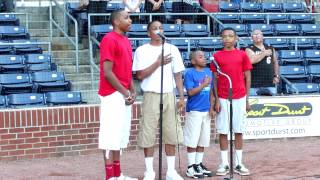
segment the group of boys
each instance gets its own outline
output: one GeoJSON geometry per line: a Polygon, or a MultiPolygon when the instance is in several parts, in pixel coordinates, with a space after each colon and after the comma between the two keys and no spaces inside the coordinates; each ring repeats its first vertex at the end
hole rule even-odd
{"type": "MultiPolygon", "coordinates": [[[[214,174],[203,165],[204,148],[210,146],[211,120],[216,117],[216,125],[219,138],[222,162],[216,171],[216,175],[227,175],[230,170],[228,158],[228,141],[227,136],[229,132],[229,106],[228,95],[229,86],[228,79],[217,72],[217,67],[211,65],[210,69],[205,66],[207,62],[204,53],[200,49],[190,53],[190,59],[194,68],[185,69],[178,47],[165,42],[157,33],[163,33],[163,27],[160,21],[153,21],[149,23],[147,29],[150,42],[137,48],[133,58],[130,42],[124,34],[130,30],[131,20],[127,11],[119,10],[111,13],[111,21],[114,29],[104,37],[100,45],[100,82],[99,93],[101,101],[101,109],[99,143],[99,148],[104,150],[106,179],[136,179],[122,175],[120,167],[120,150],[126,147],[129,141],[131,114],[131,106],[135,100],[136,94],[132,80],[132,71],[136,72],[136,78],[141,81],[141,88],[143,92],[142,111],[140,122],[140,130],[138,136],[138,145],[144,149],[146,171],[144,175],[144,180],[155,180],[155,174],[153,167],[153,157],[160,111],[159,107],[160,101],[161,85],[160,80],[162,74],[164,80],[162,88],[163,96],[162,106],[163,114],[163,139],[167,162],[166,180],[179,180],[183,179],[175,169],[175,147],[183,141],[187,148],[188,167],[185,175],[195,179],[213,175],[214,174]],[[186,108],[187,115],[183,133],[180,121],[179,114],[185,107],[183,86],[185,87],[188,97],[186,108]],[[175,88],[177,89],[180,99],[176,102],[175,88]],[[164,44],[163,51],[164,56],[162,60],[162,43],[164,44]],[[184,82],[181,76],[184,71],[184,82]],[[163,72],[161,72],[161,65],[163,65],[163,72]]],[[[220,70],[229,75],[232,81],[233,117],[233,131],[235,135],[235,172],[241,175],[250,175],[249,170],[242,164],[242,151],[243,141],[242,134],[245,129],[245,123],[246,111],[250,110],[248,98],[251,82],[251,73],[252,65],[249,58],[245,52],[234,47],[238,37],[232,28],[226,28],[220,33],[224,47],[221,51],[216,52],[213,56],[218,65],[220,70]]]]}

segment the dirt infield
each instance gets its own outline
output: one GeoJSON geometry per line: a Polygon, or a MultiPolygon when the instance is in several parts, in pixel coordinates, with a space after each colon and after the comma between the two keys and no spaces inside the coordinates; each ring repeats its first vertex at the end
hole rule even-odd
{"type": "MultiPolygon", "coordinates": [[[[235,179],[244,180],[320,180],[320,137],[314,137],[310,138],[281,139],[271,140],[250,141],[245,143],[244,152],[244,162],[251,172],[251,175],[246,177],[234,176],[235,179]]],[[[102,154],[94,154],[94,155],[32,160],[17,161],[11,162],[0,162],[0,179],[3,180],[102,180],[104,176],[102,154]]],[[[143,179],[144,166],[143,151],[132,151],[130,152],[124,152],[122,158],[122,168],[124,173],[138,178],[143,179]]],[[[205,159],[205,165],[212,170],[216,169],[220,161],[220,157],[218,148],[218,144],[213,144],[206,150],[205,159]]],[[[187,164],[186,157],[186,147],[180,147],[180,166],[181,174],[185,174],[187,164]]],[[[158,168],[158,161],[157,156],[154,162],[156,171],[158,168]]],[[[205,179],[219,180],[224,178],[215,176],[214,177],[205,179]]],[[[165,173],[166,164],[164,156],[163,169],[163,173],[165,173]]],[[[179,169],[179,159],[177,159],[177,169],[179,169]]],[[[163,174],[162,179],[165,179],[163,174]]]]}

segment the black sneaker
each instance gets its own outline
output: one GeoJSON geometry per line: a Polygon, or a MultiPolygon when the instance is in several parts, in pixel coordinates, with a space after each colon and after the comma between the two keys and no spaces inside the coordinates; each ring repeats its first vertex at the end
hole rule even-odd
{"type": "Polygon", "coordinates": [[[212,171],[209,170],[205,167],[207,166],[205,166],[201,163],[197,165],[205,177],[212,177],[213,176],[212,171]]]}
{"type": "Polygon", "coordinates": [[[186,173],[187,177],[190,177],[196,179],[201,178],[205,177],[204,176],[199,167],[200,166],[198,166],[194,164],[189,166],[188,165],[188,169],[186,173]]]}

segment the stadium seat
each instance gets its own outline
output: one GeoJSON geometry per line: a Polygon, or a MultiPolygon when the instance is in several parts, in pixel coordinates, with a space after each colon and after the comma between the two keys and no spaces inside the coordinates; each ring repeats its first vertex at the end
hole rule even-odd
{"type": "Polygon", "coordinates": [[[3,40],[7,40],[24,39],[29,39],[29,34],[27,32],[26,28],[21,26],[0,26],[0,31],[1,39],[3,40]]]}
{"type": "Polygon", "coordinates": [[[219,6],[219,7],[220,12],[239,12],[240,10],[240,5],[237,3],[232,3],[220,1],[219,6]]]}
{"type": "Polygon", "coordinates": [[[10,45],[1,45],[1,44],[5,43],[9,43],[9,41],[0,40],[0,50],[0,54],[12,54],[13,49],[12,48],[10,45]]]}
{"type": "Polygon", "coordinates": [[[215,16],[220,22],[225,23],[240,23],[239,19],[239,15],[235,14],[218,14],[215,16]]]}
{"type": "Polygon", "coordinates": [[[308,65],[313,64],[319,64],[320,62],[320,50],[304,50],[303,52],[305,60],[308,65]]]}
{"type": "Polygon", "coordinates": [[[181,33],[181,30],[180,25],[176,24],[163,24],[163,29],[165,36],[170,37],[180,37],[181,33]]]}
{"type": "Polygon", "coordinates": [[[286,66],[281,66],[279,67],[280,71],[280,74],[282,78],[285,78],[291,82],[307,82],[309,81],[309,77],[310,76],[306,75],[306,71],[304,66],[294,65],[290,65],[286,66]]]}
{"type": "Polygon", "coordinates": [[[52,68],[52,64],[47,62],[46,63],[32,64],[28,64],[26,65],[27,71],[27,72],[32,73],[32,72],[45,71],[51,71],[56,69],[52,68]]]}
{"type": "Polygon", "coordinates": [[[184,66],[187,68],[192,67],[191,60],[189,58],[189,53],[187,52],[181,52],[181,56],[183,60],[184,66]]]}
{"type": "Polygon", "coordinates": [[[109,1],[107,4],[106,8],[106,12],[109,13],[110,13],[115,10],[122,9],[124,9],[124,4],[121,2],[117,2],[109,1]]]}
{"type": "Polygon", "coordinates": [[[19,55],[0,55],[0,73],[24,73],[25,69],[24,61],[24,57],[19,55]]]}
{"type": "Polygon", "coordinates": [[[284,12],[291,13],[289,12],[294,13],[299,13],[306,12],[306,7],[302,4],[304,3],[283,3],[282,7],[284,12]]]}
{"type": "Polygon", "coordinates": [[[13,45],[13,50],[14,48],[15,54],[21,55],[19,54],[34,54],[32,53],[38,54],[42,53],[42,48],[40,47],[36,44],[33,44],[37,42],[36,40],[12,40],[13,43],[21,43],[21,45],[13,45]]]}
{"type": "Polygon", "coordinates": [[[289,15],[289,19],[290,19],[292,23],[296,24],[300,24],[302,23],[309,24],[307,23],[311,24],[315,22],[315,19],[313,15],[309,14],[291,14],[293,15],[289,15]]]}
{"type": "Polygon", "coordinates": [[[301,34],[304,36],[319,36],[320,34],[320,25],[318,24],[301,24],[300,26],[301,30],[301,34]]]}
{"type": "Polygon", "coordinates": [[[282,12],[282,7],[281,3],[275,3],[266,2],[262,3],[262,11],[265,12],[282,12]]]}
{"type": "Polygon", "coordinates": [[[271,39],[265,39],[265,43],[270,46],[270,45],[274,47],[277,50],[288,50],[290,47],[287,39],[283,38],[273,38],[271,39]]]}
{"type": "Polygon", "coordinates": [[[6,100],[5,96],[0,95],[0,109],[3,109],[7,107],[6,100]]]}
{"type": "Polygon", "coordinates": [[[320,81],[320,65],[311,65],[307,66],[307,71],[310,76],[310,81],[314,83],[318,83],[319,85],[320,81]]]}
{"type": "Polygon", "coordinates": [[[301,51],[287,50],[281,50],[278,52],[279,56],[278,55],[279,59],[281,65],[304,65],[304,59],[303,59],[301,51]]]}
{"type": "Polygon", "coordinates": [[[66,91],[62,91],[60,92],[51,92],[45,93],[45,101],[47,105],[64,105],[79,104],[83,104],[82,97],[80,92],[66,91]]]}
{"type": "Polygon", "coordinates": [[[144,38],[148,37],[147,32],[147,24],[132,24],[131,27],[130,31],[127,33],[128,37],[133,38],[144,38]]]}
{"type": "Polygon", "coordinates": [[[53,92],[56,91],[70,91],[71,87],[71,85],[69,81],[65,81],[65,77],[63,72],[60,72],[50,71],[48,72],[35,72],[31,74],[31,79],[35,86],[34,88],[37,93],[53,92]]]}
{"type": "Polygon", "coordinates": [[[251,43],[253,43],[251,38],[242,38],[238,41],[239,45],[238,43],[240,49],[244,49],[251,45],[253,44],[251,43]]]}
{"type": "Polygon", "coordinates": [[[223,45],[221,39],[200,39],[198,43],[198,48],[199,48],[204,51],[215,51],[219,50],[223,48],[223,45]]]}
{"type": "Polygon", "coordinates": [[[11,94],[7,96],[7,103],[9,108],[26,108],[33,107],[44,106],[45,104],[44,98],[43,94],[33,93],[25,93],[21,94],[11,94]]]}
{"type": "Polygon", "coordinates": [[[113,29],[112,25],[108,24],[104,24],[102,25],[95,25],[91,26],[91,28],[90,32],[93,36],[94,37],[100,42],[105,34],[107,34],[107,33],[112,31],[113,29]]]}
{"type": "Polygon", "coordinates": [[[263,23],[267,22],[265,20],[265,15],[261,14],[241,14],[239,18],[241,23],[247,24],[248,23],[263,23]]]}
{"type": "Polygon", "coordinates": [[[14,14],[0,14],[0,26],[18,26],[20,25],[19,21],[14,14]]]}
{"type": "Polygon", "coordinates": [[[290,20],[288,15],[284,14],[267,14],[266,17],[266,21],[270,23],[271,24],[284,24],[289,23],[290,20]]]}
{"type": "Polygon", "coordinates": [[[319,85],[315,83],[292,83],[290,88],[289,86],[286,86],[287,92],[288,94],[292,94],[295,93],[295,90],[296,89],[300,95],[302,92],[303,94],[308,93],[319,93],[319,85]],[[291,89],[292,86],[296,88],[295,89],[292,88],[291,89]]]}
{"type": "Polygon", "coordinates": [[[202,24],[182,24],[182,32],[185,37],[200,37],[209,36],[210,34],[209,30],[208,30],[206,25],[202,24]]]}
{"type": "Polygon", "coordinates": [[[315,39],[314,42],[315,48],[318,49],[320,48],[320,39],[315,39]]]}
{"type": "Polygon", "coordinates": [[[51,63],[51,55],[47,54],[26,54],[25,57],[25,63],[28,64],[32,64],[47,63],[51,63]]]}
{"type": "Polygon", "coordinates": [[[299,32],[298,25],[292,24],[275,24],[274,27],[274,29],[277,35],[280,36],[288,36],[299,35],[299,32]]]}
{"type": "Polygon", "coordinates": [[[186,51],[188,51],[188,47],[190,47],[190,50],[195,49],[196,49],[196,42],[195,40],[191,40],[190,43],[188,39],[172,39],[171,38],[170,43],[178,47],[179,50],[183,52],[186,51]]]}
{"type": "Polygon", "coordinates": [[[240,4],[240,8],[242,12],[258,12],[262,11],[262,7],[260,3],[252,3],[244,2],[240,4]]]}
{"type": "Polygon", "coordinates": [[[274,34],[274,32],[272,28],[273,26],[269,24],[270,25],[266,24],[249,24],[248,26],[248,30],[251,34],[254,30],[258,29],[261,30],[264,36],[273,36],[274,34]]]}
{"type": "Polygon", "coordinates": [[[138,40],[137,44],[138,43],[137,45],[138,47],[148,43],[151,41],[148,39],[144,39],[142,40],[138,40]]]}
{"type": "Polygon", "coordinates": [[[244,36],[248,36],[247,26],[244,24],[223,24],[223,26],[221,25],[219,26],[219,30],[220,32],[223,28],[230,27],[236,30],[238,36],[240,37],[244,36]]]}
{"type": "Polygon", "coordinates": [[[1,94],[3,95],[19,93],[28,93],[32,92],[33,88],[33,84],[32,84],[30,79],[29,74],[0,74],[0,82],[1,94]]]}
{"type": "Polygon", "coordinates": [[[314,45],[313,39],[298,38],[296,39],[292,39],[291,38],[290,43],[293,48],[291,49],[295,49],[295,47],[298,47],[296,48],[300,50],[307,49],[313,49],[314,45]]]}

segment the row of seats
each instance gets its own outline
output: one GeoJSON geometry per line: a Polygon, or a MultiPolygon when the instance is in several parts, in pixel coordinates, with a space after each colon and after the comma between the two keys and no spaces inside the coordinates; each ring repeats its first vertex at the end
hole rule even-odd
{"type": "Polygon", "coordinates": [[[238,36],[250,36],[250,34],[253,30],[257,29],[261,29],[265,36],[295,36],[299,35],[304,36],[316,36],[320,35],[320,25],[318,24],[268,24],[270,25],[264,24],[222,24],[224,25],[219,25],[219,31],[226,27],[231,27],[236,30],[238,36]]]}
{"type": "Polygon", "coordinates": [[[70,91],[64,91],[60,92],[56,92],[38,93],[30,93],[16,94],[12,94],[4,96],[0,96],[0,108],[26,108],[37,107],[46,106],[61,105],[82,104],[83,104],[82,97],[80,92],[70,91]]]}
{"type": "Polygon", "coordinates": [[[41,47],[40,47],[35,43],[39,42],[35,40],[17,39],[19,40],[14,40],[6,41],[0,40],[0,54],[13,54],[20,55],[36,53],[37,54],[41,54],[43,51],[41,47]],[[21,43],[18,45],[13,45],[3,44],[6,43],[21,43]]]}
{"type": "Polygon", "coordinates": [[[265,23],[269,22],[270,24],[281,23],[285,24],[286,23],[292,24],[309,23],[315,23],[315,19],[314,15],[308,14],[293,14],[289,15],[285,14],[229,14],[231,13],[221,14],[222,13],[215,15],[216,19],[223,23],[265,23]]]}
{"type": "MultiPolygon", "coordinates": [[[[278,55],[280,64],[283,65],[297,64],[302,65],[316,64],[320,64],[320,51],[318,50],[312,50],[308,49],[308,50],[299,51],[289,50],[282,50],[278,51],[278,55]]],[[[320,66],[319,68],[319,73],[320,71],[320,66]]]]}
{"type": "Polygon", "coordinates": [[[304,4],[302,3],[272,3],[268,2],[260,3],[234,3],[224,2],[220,2],[219,4],[219,8],[220,12],[277,12],[288,13],[293,12],[291,13],[302,12],[306,12],[306,8],[304,4]]]}
{"type": "Polygon", "coordinates": [[[320,84],[314,83],[289,83],[291,84],[286,84],[285,89],[287,94],[319,94],[320,90],[320,84]]]}
{"type": "Polygon", "coordinates": [[[281,76],[285,78],[291,82],[304,82],[320,83],[320,66],[319,64],[317,65],[310,65],[306,67],[304,66],[295,65],[285,66],[280,66],[280,72],[281,76]]]}
{"type": "Polygon", "coordinates": [[[29,33],[28,33],[26,28],[22,26],[0,26],[0,39],[3,40],[7,40],[24,39],[29,39],[30,37],[29,33]]]}
{"type": "Polygon", "coordinates": [[[71,84],[70,82],[65,80],[65,76],[63,72],[49,71],[42,71],[38,72],[29,73],[9,74],[0,74],[0,87],[1,93],[2,95],[22,93],[38,92],[43,93],[43,92],[62,91],[69,91],[71,88],[71,84]]]}
{"type": "Polygon", "coordinates": [[[13,14],[0,14],[0,26],[19,26],[20,24],[20,22],[18,18],[13,14]]]}

